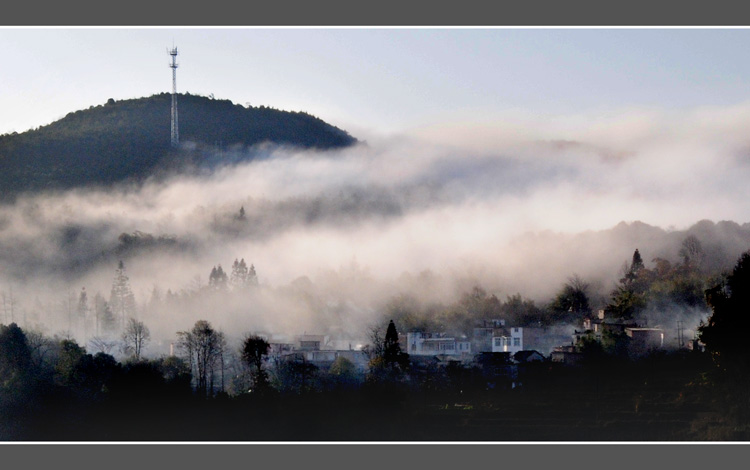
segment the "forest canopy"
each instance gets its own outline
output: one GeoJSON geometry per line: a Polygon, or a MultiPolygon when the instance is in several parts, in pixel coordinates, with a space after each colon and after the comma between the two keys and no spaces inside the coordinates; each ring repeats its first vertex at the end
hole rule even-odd
{"type": "MultiPolygon", "coordinates": [[[[0,165],[3,169],[0,179],[4,196],[23,191],[105,185],[126,180],[143,180],[156,172],[187,165],[214,166],[229,162],[230,157],[214,150],[223,151],[232,148],[247,148],[264,143],[322,150],[350,146],[358,141],[347,133],[307,113],[283,111],[268,107],[243,106],[229,101],[188,94],[178,94],[179,129],[181,143],[187,143],[179,151],[172,148],[170,138],[170,118],[171,94],[163,93],[148,97],[116,101],[111,98],[107,103],[70,113],[56,122],[19,134],[0,135],[0,165]]],[[[253,159],[253,152],[242,152],[230,158],[253,159]]]]}

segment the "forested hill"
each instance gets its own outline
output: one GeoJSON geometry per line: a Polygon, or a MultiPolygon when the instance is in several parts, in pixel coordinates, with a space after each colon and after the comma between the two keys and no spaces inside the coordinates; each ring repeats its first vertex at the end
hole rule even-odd
{"type": "MultiPolygon", "coordinates": [[[[105,104],[74,112],[51,124],[19,134],[0,135],[0,185],[4,196],[27,190],[68,188],[89,185],[105,185],[125,180],[142,180],[157,170],[187,161],[198,165],[218,163],[215,152],[206,151],[211,147],[240,149],[264,142],[308,148],[327,149],[344,147],[356,143],[356,139],[344,131],[306,113],[282,111],[266,107],[247,107],[223,100],[187,94],[178,95],[180,142],[185,144],[179,151],[170,147],[171,120],[171,93],[162,93],[151,97],[116,101],[111,99],[105,104]]],[[[252,158],[252,153],[233,152],[233,158],[252,158]]]]}

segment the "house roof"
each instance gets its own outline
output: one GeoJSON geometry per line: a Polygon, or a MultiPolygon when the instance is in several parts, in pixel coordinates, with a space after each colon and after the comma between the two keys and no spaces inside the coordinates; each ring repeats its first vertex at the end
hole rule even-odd
{"type": "Polygon", "coordinates": [[[520,362],[525,362],[534,354],[536,354],[544,358],[544,355],[535,350],[523,350],[514,354],[514,359],[520,362]]]}

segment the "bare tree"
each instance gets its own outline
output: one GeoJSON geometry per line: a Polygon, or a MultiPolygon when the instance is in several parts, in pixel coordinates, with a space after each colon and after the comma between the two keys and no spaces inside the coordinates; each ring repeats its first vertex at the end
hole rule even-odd
{"type": "Polygon", "coordinates": [[[178,340],[177,345],[183,356],[190,363],[198,393],[208,397],[209,391],[213,392],[213,378],[217,365],[221,367],[223,373],[223,357],[226,342],[223,333],[213,329],[209,322],[202,320],[198,320],[190,331],[177,332],[178,340]]]}
{"type": "Polygon", "coordinates": [[[31,360],[34,367],[41,367],[53,356],[56,349],[56,341],[45,336],[39,331],[31,329],[27,329],[25,333],[28,345],[31,352],[31,360]]]}
{"type": "Polygon", "coordinates": [[[383,356],[384,352],[384,338],[383,327],[377,323],[369,327],[369,336],[370,344],[365,346],[364,350],[370,360],[383,356]]]}
{"type": "Polygon", "coordinates": [[[150,332],[144,323],[133,318],[129,318],[122,335],[123,347],[123,353],[133,355],[137,362],[140,359],[143,349],[150,339],[150,332]]]}
{"type": "Polygon", "coordinates": [[[95,336],[90,339],[88,344],[92,346],[91,347],[92,353],[101,352],[107,354],[111,354],[111,351],[118,345],[117,341],[109,339],[99,336],[95,336]]]}

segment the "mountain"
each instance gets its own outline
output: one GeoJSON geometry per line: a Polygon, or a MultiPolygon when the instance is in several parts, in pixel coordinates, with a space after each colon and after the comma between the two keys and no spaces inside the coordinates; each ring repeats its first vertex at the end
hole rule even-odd
{"type": "MultiPolygon", "coordinates": [[[[286,145],[310,149],[334,149],[353,145],[358,141],[344,131],[306,113],[282,111],[266,107],[245,107],[228,101],[187,94],[178,94],[179,127],[181,147],[175,150],[170,146],[171,124],[171,93],[162,93],[151,97],[116,101],[111,99],[105,104],[74,112],[51,124],[19,134],[0,135],[0,184],[4,197],[18,192],[109,184],[129,180],[140,181],[164,169],[188,165],[199,166],[222,164],[221,152],[228,149],[243,150],[258,144],[286,145]]],[[[257,152],[232,152],[232,159],[253,159],[257,152]]]]}

